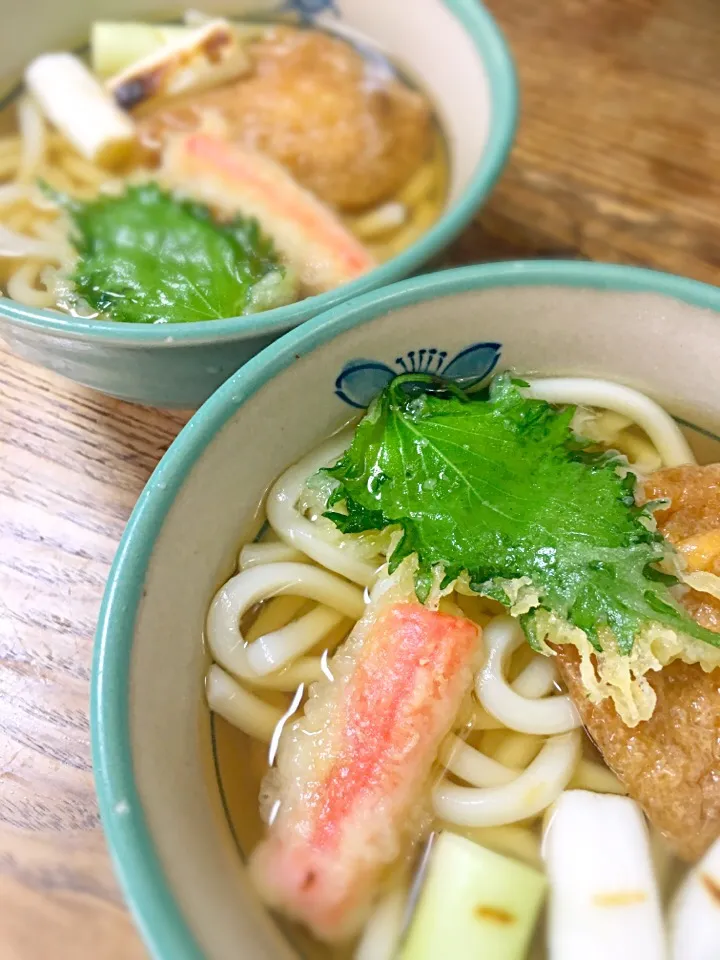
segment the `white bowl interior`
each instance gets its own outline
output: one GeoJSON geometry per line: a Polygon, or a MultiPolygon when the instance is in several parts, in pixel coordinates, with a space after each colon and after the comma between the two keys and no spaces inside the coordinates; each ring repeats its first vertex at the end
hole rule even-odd
{"type": "MultiPolygon", "coordinates": [[[[467,187],[487,141],[491,108],[487,72],[481,57],[464,27],[441,0],[413,0],[411,13],[406,0],[334,0],[335,12],[322,13],[316,20],[320,26],[350,37],[368,38],[391,57],[393,61],[431,97],[447,139],[451,158],[449,205],[453,204],[467,187]]],[[[32,57],[43,51],[78,45],[86,39],[89,24],[94,20],[160,19],[180,15],[187,7],[218,15],[268,17],[287,11],[285,0],[198,0],[168,4],[165,0],[83,0],[70,4],[59,4],[54,0],[30,0],[26,3],[12,3],[6,12],[5,35],[14,39],[4,51],[2,77],[13,82],[32,57]]]]}
{"type": "MultiPolygon", "coordinates": [[[[201,692],[205,660],[201,640],[206,609],[214,590],[232,569],[240,541],[257,530],[256,509],[269,483],[283,469],[354,414],[335,393],[335,379],[347,361],[364,356],[396,367],[396,358],[423,347],[447,350],[450,356],[477,341],[497,341],[503,345],[499,367],[529,374],[593,375],[610,378],[639,388],[700,429],[720,434],[720,399],[714,382],[718,361],[718,315],[657,295],[540,286],[500,288],[456,294],[402,308],[347,331],[296,362],[250,398],[216,436],[189,475],[171,509],[154,549],[137,622],[131,665],[131,727],[135,776],[148,823],[173,893],[208,960],[261,960],[292,955],[246,885],[243,868],[225,819],[210,765],[210,727],[201,692]]],[[[709,442],[692,430],[692,443],[705,448],[709,442]]]]}

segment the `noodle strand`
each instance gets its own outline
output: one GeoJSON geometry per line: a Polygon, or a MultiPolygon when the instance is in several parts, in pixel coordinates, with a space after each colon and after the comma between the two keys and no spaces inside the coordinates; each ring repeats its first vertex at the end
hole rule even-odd
{"type": "Polygon", "coordinates": [[[396,957],[398,944],[403,931],[408,891],[404,885],[397,885],[382,897],[364,928],[361,939],[354,954],[354,960],[392,960],[396,957]]]}
{"type": "Polygon", "coordinates": [[[346,450],[352,438],[352,430],[344,430],[323,444],[282,474],[269,493],[267,503],[267,515],[269,523],[285,543],[302,552],[321,565],[364,587],[369,586],[375,578],[376,567],[355,555],[350,542],[335,544],[329,542],[318,533],[317,525],[300,514],[296,506],[308,479],[323,467],[336,461],[346,450]]]}
{"type": "Polygon", "coordinates": [[[483,788],[459,786],[444,780],[433,790],[433,805],[436,815],[454,824],[479,827],[499,826],[528,819],[540,813],[554,802],[570,781],[580,756],[581,732],[576,730],[549,739],[529,767],[508,784],[483,788]]]}
{"type": "Polygon", "coordinates": [[[566,404],[580,404],[607,409],[628,417],[642,428],[655,446],[665,466],[677,466],[696,462],[688,444],[672,417],[655,402],[640,392],[620,384],[598,379],[586,378],[529,379],[528,395],[551,403],[566,404]]]}
{"type": "Polygon", "coordinates": [[[210,607],[207,623],[207,639],[215,660],[234,675],[240,677],[262,676],[275,671],[319,642],[322,636],[339,621],[327,611],[313,611],[295,624],[259,638],[251,644],[246,644],[240,628],[241,619],[255,604],[286,591],[315,600],[341,615],[356,620],[360,619],[364,611],[363,593],[356,587],[329,572],[307,564],[285,562],[264,565],[243,571],[228,581],[217,593],[210,607]]]}
{"type": "Polygon", "coordinates": [[[21,183],[29,183],[38,175],[46,150],[46,128],[44,119],[36,103],[30,97],[26,96],[19,101],[17,108],[22,147],[17,174],[17,180],[21,183]]]}
{"type": "Polygon", "coordinates": [[[517,778],[519,771],[506,766],[469,745],[452,733],[446,738],[441,747],[439,755],[439,759],[442,764],[450,773],[469,784],[476,787],[486,787],[502,785],[508,783],[517,778]]]}
{"type": "Polygon", "coordinates": [[[208,672],[206,682],[206,695],[210,709],[224,717],[227,721],[251,737],[270,742],[276,728],[283,716],[283,711],[270,705],[245,689],[234,679],[217,665],[213,663],[208,672]]]}
{"type": "Polygon", "coordinates": [[[261,543],[246,544],[241,550],[238,563],[240,570],[248,569],[251,567],[274,562],[301,562],[307,559],[305,554],[281,542],[275,543],[261,543]]]}
{"type": "Polygon", "coordinates": [[[491,621],[485,629],[483,635],[486,651],[486,660],[476,679],[475,689],[476,695],[484,708],[511,730],[538,735],[552,735],[567,732],[580,726],[580,718],[568,695],[536,699],[521,696],[507,682],[504,676],[505,665],[513,651],[526,641],[519,622],[509,616],[500,616],[491,621]]]}

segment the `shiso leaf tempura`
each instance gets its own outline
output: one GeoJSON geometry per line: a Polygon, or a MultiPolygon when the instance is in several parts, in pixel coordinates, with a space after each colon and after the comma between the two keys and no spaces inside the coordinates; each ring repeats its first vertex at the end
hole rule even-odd
{"type": "Polygon", "coordinates": [[[456,386],[405,374],[395,379],[371,405],[343,458],[326,472],[338,482],[325,513],[345,534],[395,526],[403,533],[389,560],[391,573],[407,556],[417,558],[416,588],[419,599],[426,599],[438,569],[446,585],[464,577],[473,591],[499,601],[520,618],[528,640],[536,650],[549,653],[546,640],[573,638],[568,626],[581,632],[595,651],[627,658],[652,623],[718,647],[720,637],[692,620],[679,606],[669,588],[677,581],[661,569],[674,551],[654,527],[652,513],[657,504],[635,504],[636,478],[623,458],[594,448],[571,430],[575,407],[559,408],[523,395],[523,383],[504,373],[494,379],[487,397],[466,397],[456,386]]]}
{"type": "Polygon", "coordinates": [[[97,310],[119,321],[147,323],[214,319],[253,312],[259,294],[264,307],[290,302],[295,296],[295,281],[280,261],[271,240],[262,234],[256,221],[238,216],[225,222],[218,222],[205,205],[177,199],[154,183],[128,187],[123,194],[84,202],[52,193],[53,198],[61,203],[73,223],[71,235],[79,256],[70,279],[78,296],[97,310]]]}

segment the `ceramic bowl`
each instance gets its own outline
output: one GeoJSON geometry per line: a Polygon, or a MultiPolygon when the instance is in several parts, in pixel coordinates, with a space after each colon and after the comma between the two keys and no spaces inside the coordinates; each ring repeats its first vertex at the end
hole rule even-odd
{"type": "MultiPolygon", "coordinates": [[[[408,276],[444,247],[462,230],[482,203],[502,169],[511,146],[517,115],[516,85],[511,57],[497,26],[478,0],[413,0],[411,13],[406,0],[232,0],[225,3],[199,2],[185,5],[238,17],[254,15],[267,19],[278,13],[295,13],[337,33],[366,37],[387,53],[431,97],[448,140],[451,166],[448,203],[443,216],[414,245],[366,275],[329,293],[260,314],[217,321],[166,325],[140,325],[77,319],[47,309],[30,308],[0,297],[0,333],[16,353],[84,385],[124,399],[159,406],[195,408],[247,360],[281,334],[346,299],[408,276]]],[[[69,48],[82,38],[91,19],[161,18],[170,9],[164,0],[96,0],[92,3],[58,4],[52,0],[35,0],[11,5],[4,23],[5,44],[2,73],[15,78],[31,58],[43,50],[69,48]]]]}
{"type": "MultiPolygon", "coordinates": [[[[423,369],[478,379],[503,368],[534,375],[586,375],[612,378],[651,394],[681,421],[700,459],[720,459],[720,398],[715,381],[720,358],[720,291],[698,283],[638,269],[591,264],[534,262],[471,267],[415,278],[366,295],[320,316],[285,336],[239,370],[196,414],[161,461],[133,513],[112,570],[100,617],[93,674],[92,725],[94,758],[101,811],[112,856],[128,902],[155,959],[164,960],[270,960],[295,956],[249,888],[237,839],[238,825],[227,820],[227,785],[217,777],[217,742],[203,697],[203,624],[213,591],[233,570],[240,542],[258,532],[257,508],[270,482],[287,466],[353,416],[396,372],[423,369]]],[[[244,772],[238,755],[234,779],[242,781],[244,772]]]]}

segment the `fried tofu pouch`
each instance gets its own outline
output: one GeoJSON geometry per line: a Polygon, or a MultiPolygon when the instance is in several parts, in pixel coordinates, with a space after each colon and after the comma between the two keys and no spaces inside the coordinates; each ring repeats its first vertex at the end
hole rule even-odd
{"type": "Polygon", "coordinates": [[[163,107],[139,120],[140,137],[149,145],[161,142],[168,132],[194,129],[203,114],[217,114],[227,123],[229,139],[268,156],[287,169],[300,184],[332,207],[347,212],[371,206],[391,197],[404,184],[428,156],[432,143],[431,111],[426,99],[390,75],[381,61],[367,60],[347,42],[319,32],[279,27],[249,47],[254,69],[251,75],[216,90],[163,107]]]}
{"type": "MultiPolygon", "coordinates": [[[[679,857],[696,861],[720,834],[720,669],[707,673],[699,665],[687,665],[678,661],[647,677],[658,698],[652,718],[631,728],[622,723],[610,699],[594,704],[588,700],[580,677],[578,652],[566,646],[556,648],[561,674],[588,730],[606,762],[636,799],[679,857]]],[[[660,529],[685,557],[690,569],[720,573],[720,463],[703,467],[688,466],[660,470],[645,482],[641,500],[669,499],[669,506],[654,513],[660,529]]],[[[705,627],[720,633],[720,602],[710,595],[688,590],[681,600],[694,618],[705,627]]]]}
{"type": "MultiPolygon", "coordinates": [[[[707,571],[720,577],[720,463],[704,466],[678,467],[661,470],[651,476],[644,484],[644,500],[669,499],[669,506],[655,512],[658,527],[667,539],[674,544],[684,558],[689,569],[693,571],[707,571]]],[[[720,633],[720,601],[705,593],[690,590],[681,600],[696,621],[711,630],[720,633]]]]}

